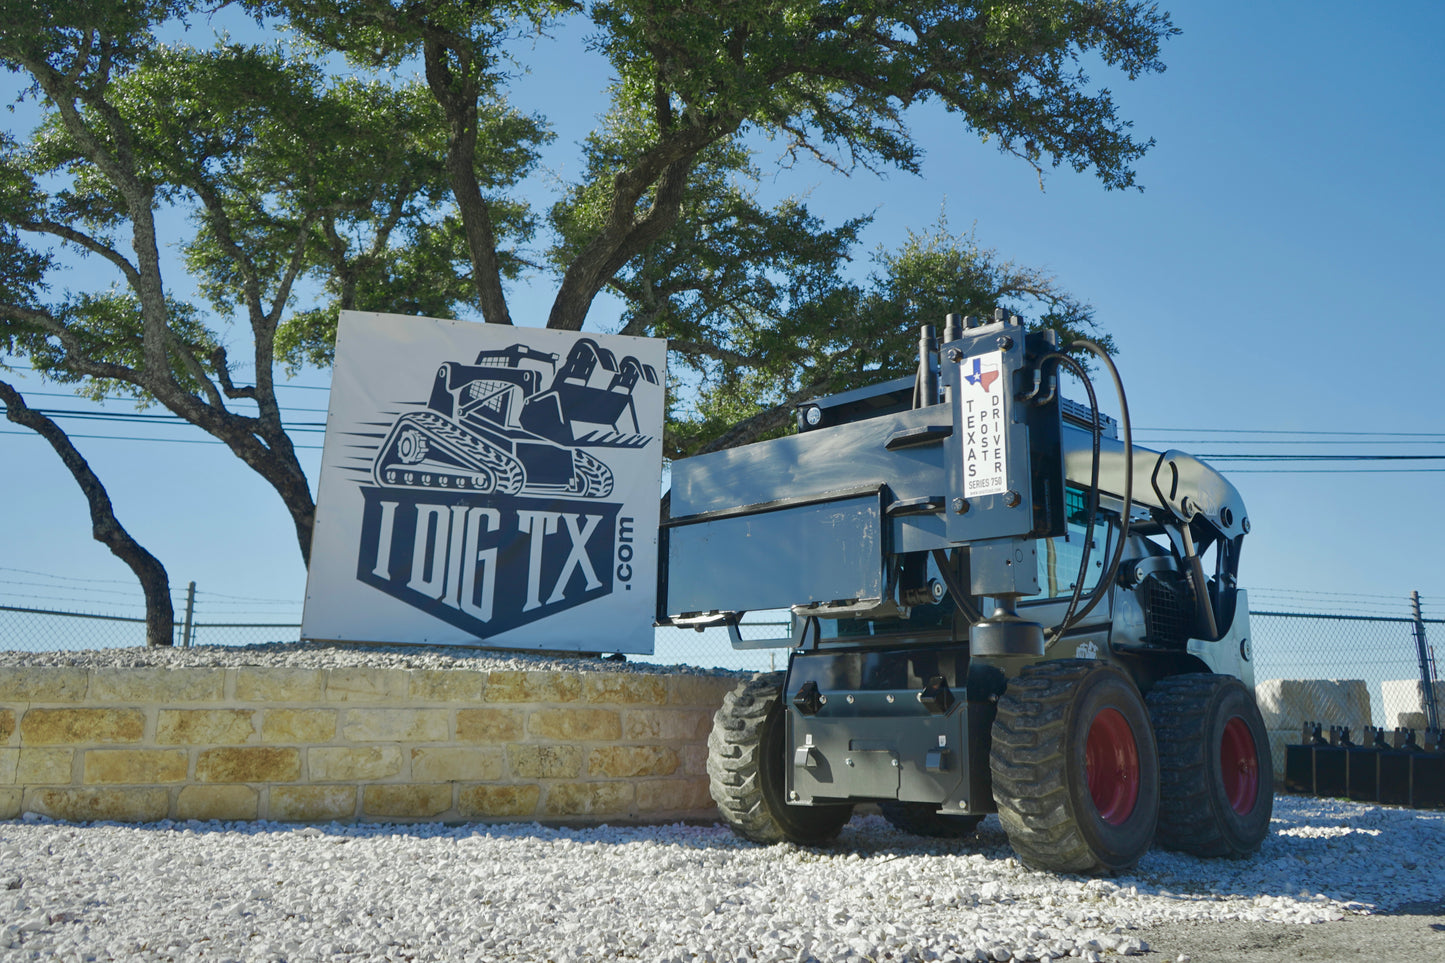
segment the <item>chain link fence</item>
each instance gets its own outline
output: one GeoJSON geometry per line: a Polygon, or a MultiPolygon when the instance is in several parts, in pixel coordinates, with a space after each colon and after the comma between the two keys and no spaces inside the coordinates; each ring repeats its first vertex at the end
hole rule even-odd
{"type": "MultiPolygon", "coordinates": [[[[1304,612],[1252,611],[1251,616],[1256,681],[1261,687],[1262,700],[1284,701],[1288,715],[1327,724],[1349,725],[1359,734],[1364,725],[1424,727],[1421,677],[1434,680],[1434,663],[1428,636],[1445,637],[1445,620],[1398,616],[1354,616],[1304,612]]],[[[143,619],[0,605],[0,651],[42,652],[144,646],[145,638],[143,619]]],[[[787,653],[781,649],[734,650],[724,629],[692,630],[665,626],[657,630],[654,654],[631,657],[639,661],[739,670],[766,671],[785,667],[787,653]]],[[[288,622],[196,621],[191,625],[191,646],[235,646],[298,641],[300,625],[288,622]]],[[[772,620],[751,621],[742,628],[745,638],[787,635],[787,622],[772,620]]],[[[177,621],[177,645],[185,645],[183,624],[177,621]]]]}

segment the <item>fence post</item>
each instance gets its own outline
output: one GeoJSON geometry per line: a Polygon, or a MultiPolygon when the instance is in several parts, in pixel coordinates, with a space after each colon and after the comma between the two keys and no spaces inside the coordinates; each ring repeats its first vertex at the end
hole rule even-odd
{"type": "Polygon", "coordinates": [[[182,647],[187,648],[191,647],[192,641],[194,606],[196,583],[191,580],[188,585],[183,630],[182,647]]]}
{"type": "Polygon", "coordinates": [[[1420,671],[1422,697],[1428,729],[1440,729],[1440,724],[1434,690],[1433,668],[1424,625],[1418,591],[1411,591],[1411,605],[1415,639],[1420,671]]]}

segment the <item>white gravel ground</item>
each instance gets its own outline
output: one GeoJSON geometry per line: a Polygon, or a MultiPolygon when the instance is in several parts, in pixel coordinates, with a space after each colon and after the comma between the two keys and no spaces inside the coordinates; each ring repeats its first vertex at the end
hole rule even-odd
{"type": "MultiPolygon", "coordinates": [[[[1239,862],[1202,860],[1154,850],[1128,875],[1095,880],[1029,871],[1014,860],[995,818],[987,819],[974,840],[946,843],[901,835],[876,816],[858,817],[829,849],[753,846],[714,826],[551,828],[535,825],[332,825],[313,827],[268,823],[65,824],[32,817],[0,823],[0,960],[469,961],[811,961],[1104,959],[1148,951],[1136,930],[1191,921],[1245,921],[1260,925],[1323,923],[1445,895],[1445,814],[1280,796],[1271,833],[1258,857],[1239,862]]],[[[0,655],[0,665],[268,665],[508,668],[579,668],[577,661],[516,654],[294,644],[225,649],[145,650],[0,655]]],[[[630,662],[588,664],[626,671],[689,671],[630,662]]]]}
{"type": "Polygon", "coordinates": [[[267,823],[62,824],[36,818],[0,823],[0,959],[10,960],[489,961],[839,961],[1104,959],[1147,951],[1134,929],[1184,921],[1243,920],[1261,923],[1319,923],[1381,911],[1445,890],[1445,815],[1281,796],[1272,833],[1258,857],[1242,862],[1206,861],[1154,850],[1128,875],[1099,880],[1032,872],[1013,859],[996,821],[989,818],[974,841],[943,843],[903,836],[875,816],[856,819],[829,849],[746,845],[723,828],[684,826],[560,829],[539,826],[339,825],[304,827],[267,823]]]}

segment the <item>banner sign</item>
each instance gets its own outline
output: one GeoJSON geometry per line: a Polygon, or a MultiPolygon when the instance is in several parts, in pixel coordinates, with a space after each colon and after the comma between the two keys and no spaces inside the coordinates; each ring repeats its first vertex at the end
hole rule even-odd
{"type": "Polygon", "coordinates": [[[666,348],[665,341],[357,312],[341,312],[302,627],[302,638],[604,652],[652,653],[666,348]]]}

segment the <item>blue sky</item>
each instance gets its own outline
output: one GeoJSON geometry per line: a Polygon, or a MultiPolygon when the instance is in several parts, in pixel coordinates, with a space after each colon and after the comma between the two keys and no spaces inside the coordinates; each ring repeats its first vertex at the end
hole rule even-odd
{"type": "MultiPolygon", "coordinates": [[[[1138,439],[1153,448],[1178,447],[1201,454],[1445,454],[1441,359],[1445,348],[1439,290],[1444,252],[1445,64],[1435,47],[1445,30],[1445,4],[1412,0],[1387,4],[1194,2],[1170,7],[1182,34],[1165,45],[1166,73],[1131,82],[1098,70],[1139,133],[1158,142],[1137,168],[1145,192],[1106,192],[1092,176],[1052,170],[1041,193],[1033,170],[974,138],[943,113],[921,110],[911,122],[927,152],[922,175],[838,176],[804,168],[764,182],[765,193],[805,194],[814,210],[832,222],[871,210],[875,217],[864,247],[896,245],[908,229],[925,229],[946,209],[950,224],[1021,264],[1045,268],[1095,307],[1101,326],[1115,337],[1138,439]]],[[[1405,596],[1417,588],[1430,615],[1445,615],[1445,564],[1441,551],[1445,461],[1252,463],[1210,459],[1236,482],[1251,512],[1241,574],[1256,607],[1405,614],[1405,596]]],[[[273,492],[220,445],[77,440],[108,487],[121,521],[167,565],[175,589],[194,579],[216,618],[299,617],[305,577],[287,514],[273,492]]],[[[84,499],[49,447],[33,435],[1,433],[0,603],[134,613],[141,607],[128,570],[91,538],[84,499]]],[[[581,53],[578,32],[565,30],[541,48],[514,95],[517,105],[549,115],[560,136],[543,163],[564,175],[579,165],[578,143],[603,105],[604,66],[581,53]]],[[[324,420],[327,372],[307,372],[281,397],[297,422],[324,420]]],[[[513,316],[541,324],[554,289],[541,277],[511,291],[513,316]]],[[[206,440],[194,428],[147,429],[69,421],[71,432],[206,440]]],[[[315,489],[321,435],[297,433],[306,465],[315,489]]],[[[30,394],[35,407],[81,409],[78,399],[30,394]]],[[[17,372],[22,391],[65,392],[17,372]]]]}

